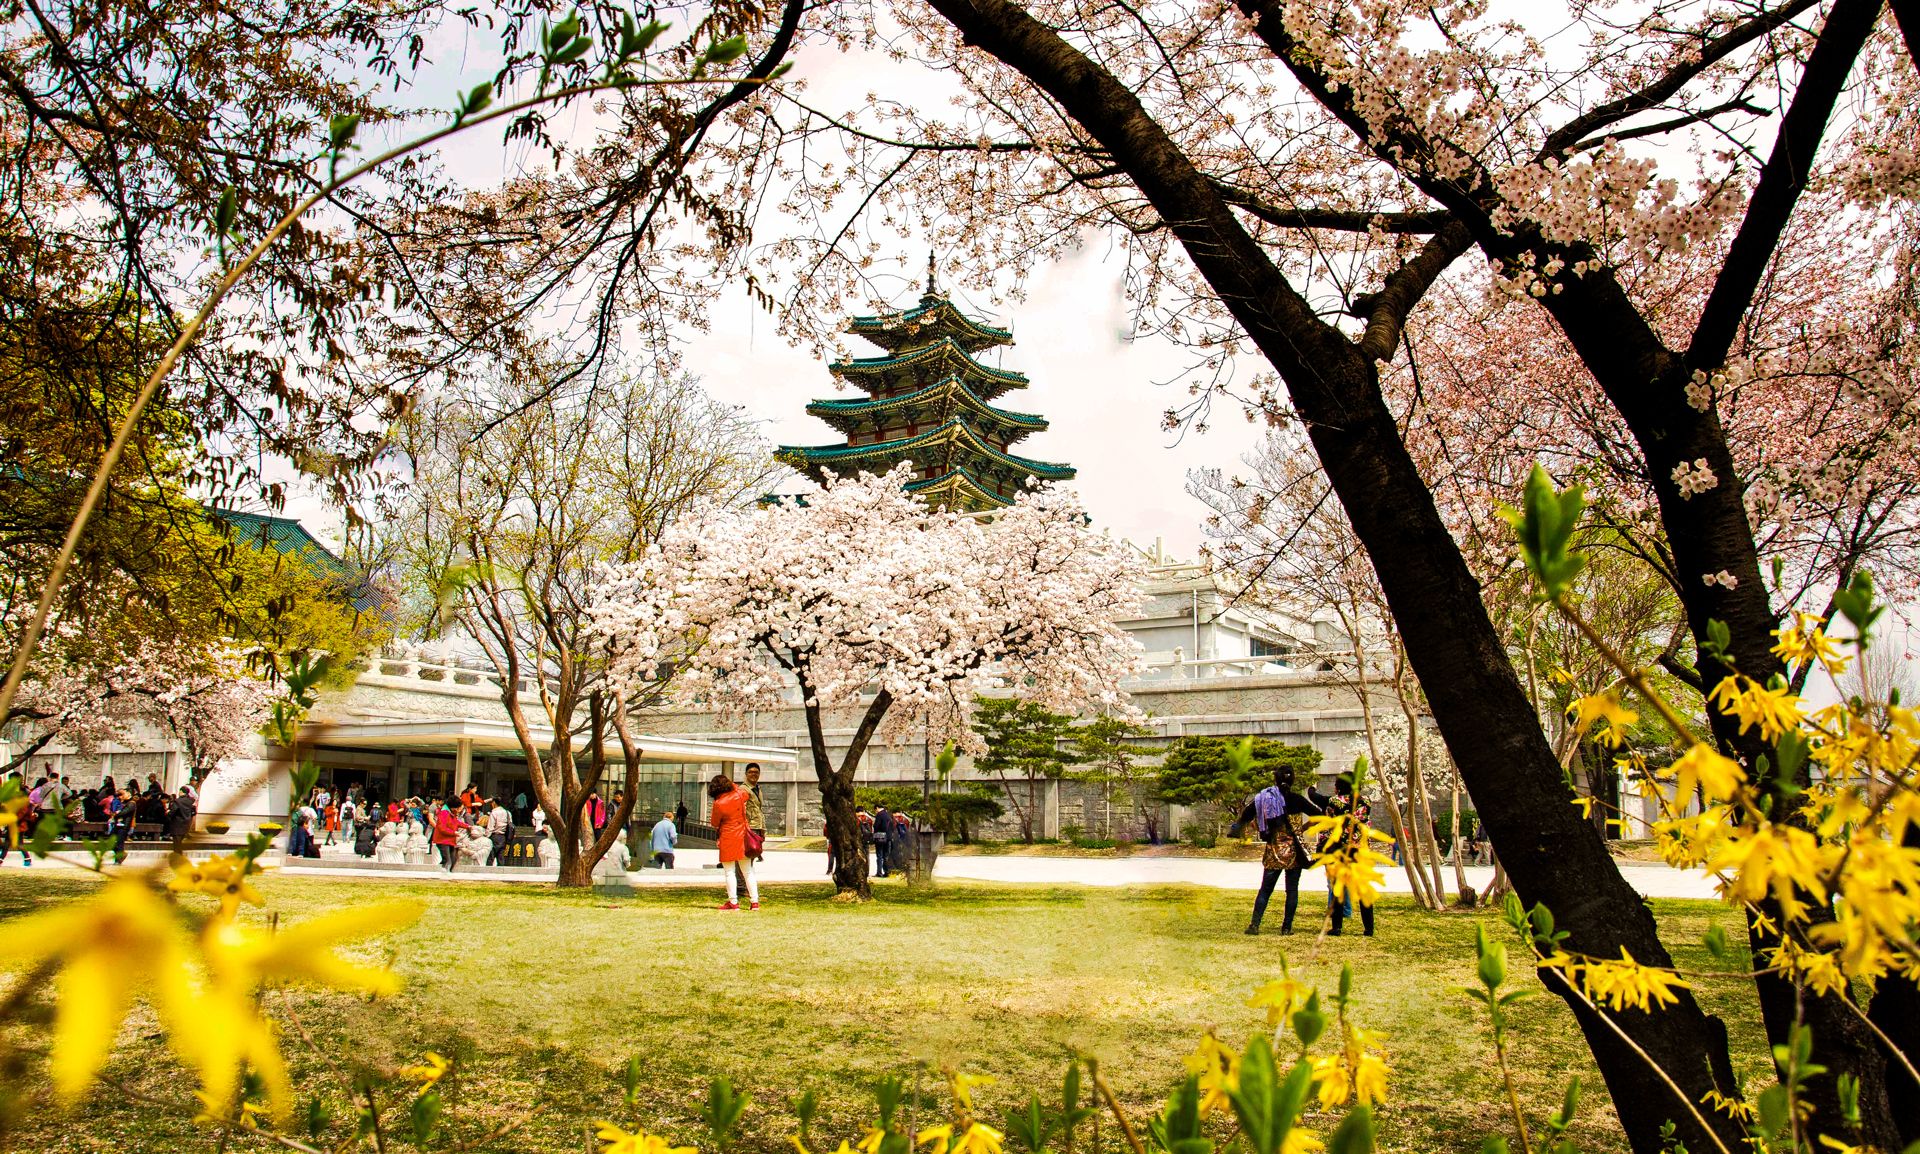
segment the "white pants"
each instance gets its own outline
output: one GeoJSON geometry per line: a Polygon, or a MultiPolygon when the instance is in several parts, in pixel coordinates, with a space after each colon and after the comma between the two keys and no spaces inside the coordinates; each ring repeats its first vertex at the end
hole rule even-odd
{"type": "Polygon", "coordinates": [[[758,889],[753,860],[751,858],[723,864],[722,868],[726,877],[728,902],[738,904],[738,878],[744,877],[750,903],[758,905],[758,889]]]}

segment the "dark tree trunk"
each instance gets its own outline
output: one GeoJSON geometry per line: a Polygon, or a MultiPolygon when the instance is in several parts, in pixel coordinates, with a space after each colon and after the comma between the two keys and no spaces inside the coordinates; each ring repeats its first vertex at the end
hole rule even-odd
{"type": "MultiPolygon", "coordinates": [[[[855,812],[855,779],[860,760],[892,701],[890,693],[881,690],[870,703],[839,767],[835,767],[828,756],[821,708],[816,703],[804,706],[812,758],[821,793],[826,836],[834,850],[836,865],[833,877],[837,892],[863,900],[871,896],[866,853],[855,812]]],[[[811,702],[816,700],[803,665],[794,669],[804,700],[811,702]]]]}
{"type": "MultiPolygon", "coordinates": [[[[1373,562],[1437,721],[1472,795],[1486,804],[1483,820],[1522,899],[1551,907],[1575,951],[1616,958],[1623,949],[1644,965],[1671,966],[1650,911],[1619,873],[1599,836],[1580,816],[1471,575],[1411,458],[1381,394],[1373,364],[1341,332],[1320,320],[1238,222],[1206,176],[1197,170],[1125,86],[1008,0],[931,0],[971,43],[1003,60],[1039,85],[1102,144],[1153,205],[1219,298],[1280,374],[1335,490],[1373,562]]],[[[1671,1119],[1691,1149],[1712,1148],[1692,1107],[1710,1090],[1738,1093],[1714,1074],[1725,1067],[1725,1032],[1685,995],[1661,1015],[1618,1014],[1618,1025],[1677,1083],[1685,1103],[1609,1027],[1576,1003],[1576,1013],[1635,1151],[1646,1154],[1662,1150],[1661,1126],[1671,1119]]],[[[1740,1144],[1739,1128],[1723,1119],[1705,1119],[1729,1149],[1740,1144]]],[[[1457,255],[1465,238],[1446,235],[1457,255]]]]}
{"type": "Polygon", "coordinates": [[[862,839],[855,811],[854,792],[850,785],[841,783],[840,775],[830,769],[818,774],[821,789],[826,836],[833,849],[835,868],[832,877],[837,891],[865,898],[870,896],[867,851],[862,839]]]}

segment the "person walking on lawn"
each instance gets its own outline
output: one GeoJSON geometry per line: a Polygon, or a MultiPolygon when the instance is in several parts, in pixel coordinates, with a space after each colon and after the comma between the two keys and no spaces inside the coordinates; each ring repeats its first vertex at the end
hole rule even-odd
{"type": "Polygon", "coordinates": [[[660,820],[652,827],[649,841],[652,861],[660,869],[673,870],[678,833],[672,811],[663,811],[660,820]]]}
{"type": "Polygon", "coordinates": [[[746,852],[748,826],[746,812],[748,793],[723,773],[714,775],[706,789],[711,803],[709,821],[716,833],[721,868],[726,877],[727,900],[719,909],[739,910],[739,882],[744,879],[751,910],[759,909],[758,890],[753,861],[746,852]]]}

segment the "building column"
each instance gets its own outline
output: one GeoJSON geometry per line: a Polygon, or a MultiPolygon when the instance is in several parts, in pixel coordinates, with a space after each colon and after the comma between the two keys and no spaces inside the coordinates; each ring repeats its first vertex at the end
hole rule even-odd
{"type": "Polygon", "coordinates": [[[393,755],[389,781],[389,801],[403,801],[410,796],[408,770],[404,763],[403,754],[396,751],[393,755]]]}
{"type": "Polygon", "coordinates": [[[464,791],[471,783],[472,771],[472,739],[462,738],[456,740],[456,755],[454,769],[453,793],[458,794],[464,791]]]}

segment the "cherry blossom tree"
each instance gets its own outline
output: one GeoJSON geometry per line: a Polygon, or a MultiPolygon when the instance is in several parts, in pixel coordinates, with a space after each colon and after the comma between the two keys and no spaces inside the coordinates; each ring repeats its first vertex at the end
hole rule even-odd
{"type": "Polygon", "coordinates": [[[1058,713],[1124,710],[1121,682],[1137,668],[1138,646],[1116,623],[1138,604],[1138,560],[1091,529],[1075,499],[1061,491],[1039,488],[987,518],[931,509],[904,491],[910,468],[904,463],[887,475],[839,479],[804,500],[748,511],[721,511],[676,523],[643,560],[606,569],[593,595],[594,629],[610,646],[609,676],[616,680],[653,678],[664,663],[675,666],[674,695],[731,711],[778,707],[798,693],[830,838],[837,855],[835,885],[843,894],[868,895],[867,870],[854,813],[854,782],[863,756],[875,738],[924,726],[928,740],[977,752],[980,742],[970,726],[977,694],[1004,693],[1058,713]],[[837,765],[828,754],[825,719],[836,709],[855,715],[854,733],[837,765]]]}
{"type": "Polygon", "coordinates": [[[183,742],[194,768],[204,772],[226,757],[248,755],[280,689],[259,674],[240,651],[226,646],[205,650],[142,639],[106,655],[68,628],[56,627],[13,704],[12,720],[22,738],[18,754],[1,769],[12,770],[54,741],[88,752],[107,741],[139,741],[137,730],[142,723],[183,742]]]}
{"type": "Polygon", "coordinates": [[[607,638],[593,632],[589,609],[596,567],[640,557],[678,517],[704,505],[746,502],[763,490],[772,470],[766,445],[743,413],[713,401],[688,379],[614,373],[607,381],[555,386],[556,365],[536,359],[494,366],[493,377],[434,398],[415,413],[403,440],[415,467],[385,523],[412,586],[425,594],[411,624],[422,633],[452,630],[494,667],[501,703],[514,730],[533,796],[557,834],[561,886],[590,886],[594,867],[624,833],[636,796],[641,748],[629,727],[630,712],[659,698],[664,678],[610,677],[607,638]],[[616,779],[625,795],[597,834],[587,818],[588,799],[616,779]],[[623,778],[616,778],[609,745],[620,748],[623,778]]]}

